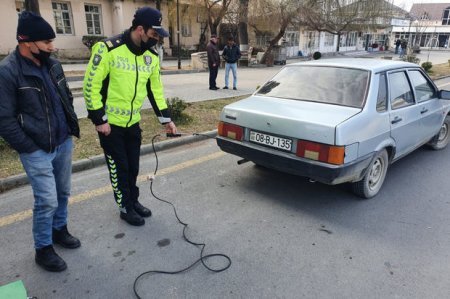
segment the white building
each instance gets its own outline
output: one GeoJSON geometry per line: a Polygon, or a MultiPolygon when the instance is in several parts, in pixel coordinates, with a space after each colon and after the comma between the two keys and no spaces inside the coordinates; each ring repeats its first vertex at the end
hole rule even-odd
{"type": "MultiPolygon", "coordinates": [[[[50,0],[39,0],[39,8],[42,17],[47,20],[56,32],[55,44],[59,51],[60,57],[73,58],[88,57],[89,53],[87,48],[82,42],[82,36],[87,35],[112,36],[121,32],[130,27],[136,9],[145,6],[156,7],[155,1],[143,0],[90,0],[86,1],[74,0],[70,1],[50,0]]],[[[5,55],[11,52],[17,46],[16,36],[18,13],[24,9],[24,0],[2,0],[0,3],[0,19],[2,19],[2,29],[0,32],[0,39],[2,42],[0,45],[0,55],[5,55]]],[[[163,20],[163,26],[168,27],[167,10],[162,6],[163,20]]]]}
{"type": "Polygon", "coordinates": [[[422,47],[432,47],[449,48],[450,29],[450,3],[429,3],[427,4],[414,4],[411,9],[409,19],[401,24],[397,24],[393,27],[392,34],[393,39],[406,39],[410,45],[422,47]]]}

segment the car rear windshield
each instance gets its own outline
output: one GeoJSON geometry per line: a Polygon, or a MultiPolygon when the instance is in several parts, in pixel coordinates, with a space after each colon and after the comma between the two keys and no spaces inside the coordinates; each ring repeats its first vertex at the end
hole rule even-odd
{"type": "Polygon", "coordinates": [[[345,68],[341,67],[319,66],[288,66],[283,69],[271,80],[259,89],[256,94],[260,95],[306,101],[310,101],[362,108],[368,86],[369,72],[364,70],[345,68]]]}

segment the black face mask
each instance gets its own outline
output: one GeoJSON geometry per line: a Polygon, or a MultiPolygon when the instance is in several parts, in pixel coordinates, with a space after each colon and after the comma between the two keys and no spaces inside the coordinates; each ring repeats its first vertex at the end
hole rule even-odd
{"type": "Polygon", "coordinates": [[[144,50],[149,50],[157,44],[158,40],[151,38],[149,38],[147,42],[143,42],[141,39],[141,49],[144,50]]]}
{"type": "MultiPolygon", "coordinates": [[[[39,51],[39,53],[35,53],[31,52],[34,58],[38,59],[42,64],[46,64],[50,58],[51,52],[47,52],[42,50],[38,47],[39,51]]],[[[36,46],[37,48],[37,45],[36,46]]]]}

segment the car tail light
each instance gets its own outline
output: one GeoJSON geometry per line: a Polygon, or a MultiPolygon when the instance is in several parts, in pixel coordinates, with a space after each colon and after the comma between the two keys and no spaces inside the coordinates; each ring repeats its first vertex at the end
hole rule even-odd
{"type": "Polygon", "coordinates": [[[239,126],[232,124],[224,122],[219,122],[218,129],[218,135],[221,136],[240,141],[243,139],[243,128],[239,126]]]}
{"type": "Polygon", "coordinates": [[[297,150],[296,155],[300,157],[319,161],[331,164],[340,165],[344,163],[345,150],[345,146],[334,146],[312,142],[301,140],[299,140],[297,144],[297,150]]]}

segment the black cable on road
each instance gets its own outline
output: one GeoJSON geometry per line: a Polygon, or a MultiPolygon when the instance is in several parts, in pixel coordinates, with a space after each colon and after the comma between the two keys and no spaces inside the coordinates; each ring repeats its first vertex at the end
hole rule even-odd
{"type": "MultiPolygon", "coordinates": [[[[195,261],[190,265],[182,269],[174,271],[154,270],[145,271],[138,276],[136,278],[133,285],[133,289],[135,296],[139,299],[143,298],[138,294],[137,289],[137,285],[139,280],[146,275],[155,274],[170,274],[170,275],[182,273],[192,268],[197,264],[201,262],[204,267],[208,270],[217,273],[227,270],[231,265],[231,259],[227,255],[219,253],[204,255],[205,243],[200,243],[192,241],[186,236],[186,232],[188,224],[179,219],[175,206],[170,202],[161,198],[154,194],[153,187],[153,179],[156,175],[159,166],[159,162],[156,150],[154,144],[155,139],[159,137],[159,134],[152,137],[152,145],[153,151],[155,155],[156,164],[155,169],[153,174],[153,178],[150,178],[150,191],[152,196],[158,200],[172,206],[175,216],[177,220],[183,227],[182,235],[185,241],[197,247],[201,247],[200,254],[200,258],[195,261]],[[207,265],[206,265],[205,261],[214,257],[221,257],[227,259],[227,265],[223,267],[214,269],[207,265]]],[[[215,139],[215,138],[204,134],[194,133],[193,135],[203,136],[215,139]]]]}

